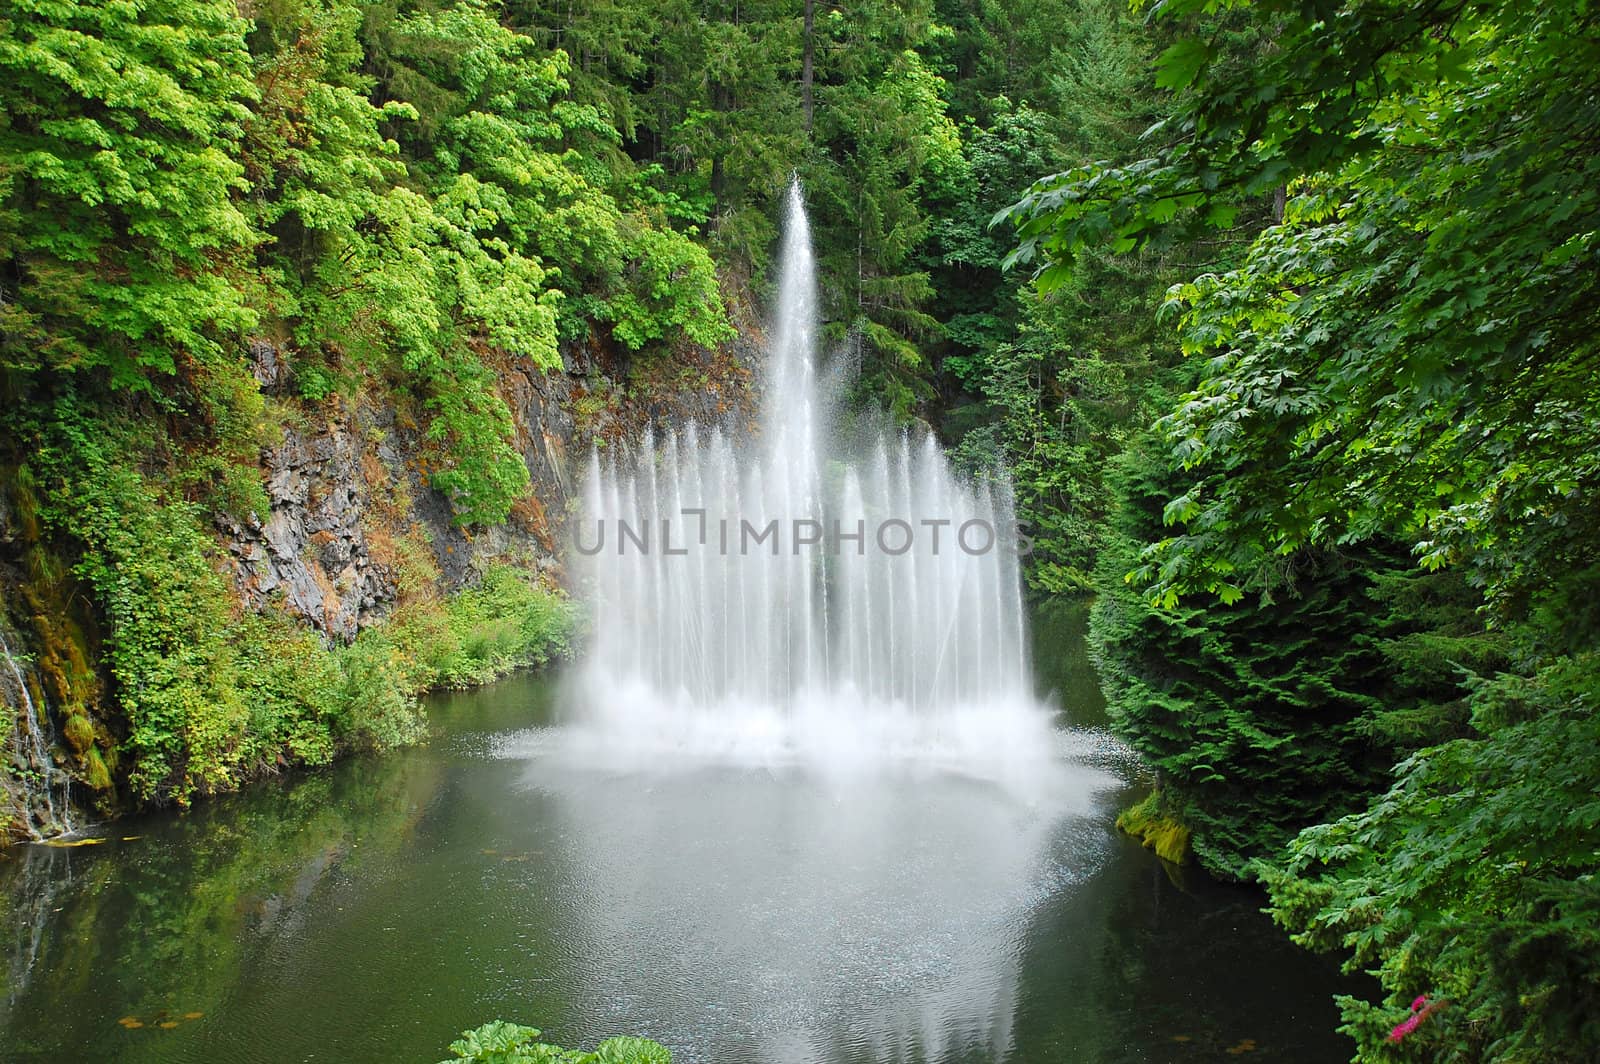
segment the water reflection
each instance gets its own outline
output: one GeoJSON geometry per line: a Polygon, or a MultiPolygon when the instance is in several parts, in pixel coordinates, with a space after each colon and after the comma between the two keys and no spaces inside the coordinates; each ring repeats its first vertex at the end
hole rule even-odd
{"type": "Polygon", "coordinates": [[[633,1030],[673,1044],[679,1063],[928,1061],[943,1064],[1241,1060],[1227,1050],[1255,1038],[1254,1059],[1339,1062],[1348,1056],[1328,994],[1340,986],[1329,965],[1296,951],[1259,913],[1259,895],[1198,883],[1179,889],[1148,854],[1111,831],[1108,815],[1128,794],[1098,790],[1127,774],[1094,742],[1068,745],[1050,787],[1018,787],[946,773],[827,777],[778,763],[750,772],[711,762],[678,772],[621,771],[550,756],[560,731],[516,731],[549,716],[545,685],[524,678],[434,705],[446,734],[426,748],[268,785],[188,812],[119,822],[107,843],[75,849],[21,848],[1,857],[0,1060],[272,1064],[334,1060],[347,1064],[437,1060],[456,1032],[497,1016],[535,1024],[568,1045],[633,1030]]]}
{"type": "Polygon", "coordinates": [[[1117,782],[1102,770],[1059,759],[1053,780],[1034,779],[1027,794],[989,781],[942,773],[881,772],[825,776],[797,766],[752,770],[716,764],[676,770],[618,772],[573,762],[558,732],[541,732],[505,745],[502,755],[521,759],[521,786],[544,797],[560,825],[562,872],[583,938],[580,1009],[599,1029],[646,1030],[696,1059],[788,1062],[818,1060],[1004,1059],[1011,1050],[1021,942],[1039,905],[1095,873],[1102,848],[1084,844],[1095,795],[1117,782]]]}
{"type": "Polygon", "coordinates": [[[0,899],[10,936],[0,1014],[0,1057],[168,1059],[205,1017],[213,1029],[233,1011],[232,989],[270,958],[272,946],[307,934],[312,899],[335,882],[362,876],[372,862],[406,847],[439,776],[438,766],[417,757],[389,762],[357,761],[339,770],[203,805],[183,818],[161,815],[120,821],[95,846],[19,846],[0,866],[0,899]],[[149,1041],[156,1030],[171,1041],[149,1041]]]}

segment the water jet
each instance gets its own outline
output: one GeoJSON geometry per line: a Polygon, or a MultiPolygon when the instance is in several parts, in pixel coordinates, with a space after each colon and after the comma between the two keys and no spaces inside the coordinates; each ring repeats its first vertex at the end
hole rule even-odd
{"type": "Polygon", "coordinates": [[[718,425],[652,429],[624,453],[591,454],[576,545],[593,623],[592,645],[574,680],[577,723],[597,726],[628,740],[742,757],[816,754],[822,759],[989,759],[1049,747],[1049,715],[1032,693],[1014,516],[1008,483],[998,472],[982,484],[956,475],[932,433],[881,429],[853,441],[839,430],[839,405],[821,382],[817,360],[819,307],[816,267],[799,183],[789,193],[758,430],[745,436],[718,425]]]}

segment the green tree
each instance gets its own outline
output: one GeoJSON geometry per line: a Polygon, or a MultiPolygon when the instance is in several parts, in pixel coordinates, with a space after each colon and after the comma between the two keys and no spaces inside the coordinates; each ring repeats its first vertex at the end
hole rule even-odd
{"type": "Polygon", "coordinates": [[[1161,811],[1192,832],[1194,849],[1208,869],[1231,878],[1250,878],[1254,860],[1277,856],[1299,829],[1353,811],[1384,786],[1399,750],[1436,735],[1415,733],[1419,713],[1434,727],[1439,705],[1464,698],[1461,668],[1484,670],[1505,664],[1497,641],[1484,636],[1473,615],[1476,596],[1449,594],[1444,576],[1427,577],[1430,587],[1412,587],[1405,552],[1380,543],[1336,552],[1311,547],[1285,559],[1269,590],[1228,605],[1151,604],[1140,587],[1122,578],[1136,564],[1140,547],[1162,534],[1163,503],[1178,472],[1165,466],[1158,446],[1148,439],[1123,457],[1119,488],[1123,508],[1112,543],[1102,557],[1090,636],[1114,725],[1158,770],[1161,811]]]}
{"type": "Polygon", "coordinates": [[[1283,867],[1263,867],[1277,920],[1312,949],[1349,951],[1349,967],[1377,970],[1390,994],[1386,1005],[1341,996],[1346,1031],[1358,1040],[1360,1060],[1514,1061],[1575,1062],[1589,1059],[1600,1040],[1600,987],[1595,958],[1600,955],[1600,882],[1596,875],[1600,812],[1595,783],[1600,776],[1600,714],[1596,714],[1593,653],[1558,659],[1527,678],[1509,674],[1473,685],[1470,735],[1422,750],[1398,766],[1394,785],[1364,810],[1303,832],[1293,843],[1283,867]],[[1390,1030],[1405,1014],[1403,1004],[1424,993],[1444,1005],[1399,1048],[1387,1041],[1390,1030]]]}
{"type": "Polygon", "coordinates": [[[925,200],[929,190],[946,173],[961,166],[959,134],[945,110],[945,84],[919,51],[944,30],[932,21],[931,3],[883,2],[830,10],[818,20],[815,156],[803,173],[813,214],[822,274],[829,279],[828,334],[836,340],[854,338],[861,344],[863,389],[901,416],[931,396],[930,373],[922,347],[938,335],[938,322],[926,311],[934,289],[920,254],[933,225],[925,200]]]}
{"type": "Polygon", "coordinates": [[[1217,588],[1262,556],[1403,525],[1434,562],[1472,557],[1495,587],[1543,581],[1534,557],[1568,571],[1589,553],[1571,546],[1595,542],[1582,487],[1594,476],[1591,353],[1597,187],[1593,154],[1576,148],[1596,132],[1590,111],[1566,104],[1593,89],[1593,40],[1581,5],[1520,12],[1503,6],[1382,9],[1356,2],[1323,21],[1268,3],[1261,17],[1286,20],[1274,47],[1249,69],[1212,71],[1213,48],[1201,39],[1185,39],[1164,54],[1165,82],[1190,89],[1173,125],[1191,131],[1166,152],[1134,164],[1074,172],[1043,181],[1011,213],[1023,220],[1021,258],[1050,255],[1045,280],[1057,278],[1080,249],[1106,240],[1123,247],[1196,235],[1299,176],[1284,226],[1265,234],[1241,268],[1200,278],[1172,296],[1185,311],[1185,346],[1218,359],[1166,426],[1190,466],[1213,462],[1219,478],[1196,490],[1181,532],[1163,545],[1163,586],[1217,588]],[[1278,471],[1300,469],[1305,480],[1285,485],[1278,471]]]}
{"type": "MultiPolygon", "coordinates": [[[[1029,524],[1035,547],[1025,574],[1035,592],[1056,593],[1086,590],[1109,530],[1114,496],[1106,475],[1110,461],[1164,404],[1176,351],[1154,318],[1163,291],[1185,276],[1171,255],[1083,255],[1060,285],[1044,296],[1002,269],[1014,242],[1008,231],[990,225],[993,215],[1024,193],[1041,171],[1130,151],[1167,107],[1147,75],[1156,36],[1118,4],[1075,2],[1032,9],[1004,3],[985,5],[962,21],[987,42],[975,83],[1017,91],[1021,104],[995,94],[981,101],[988,125],[969,122],[962,135],[965,164],[932,202],[936,219],[930,249],[944,342],[937,347],[942,390],[958,398],[943,412],[941,426],[963,459],[978,467],[1003,459],[1013,479],[1018,515],[1029,524]]],[[[1207,258],[1225,256],[1242,242],[1231,236],[1202,251],[1207,258]]]]}
{"type": "Polygon", "coordinates": [[[227,343],[256,320],[233,279],[237,262],[258,240],[235,198],[246,182],[238,147],[255,93],[244,38],[247,25],[230,2],[154,0],[134,18],[118,3],[9,3],[0,9],[0,258],[0,356],[10,371],[100,371],[117,388],[151,388],[152,379],[175,374],[181,357],[220,360],[227,343]]]}
{"type": "Polygon", "coordinates": [[[1239,9],[1271,42],[1248,64],[1228,61],[1202,3],[1182,0],[1159,9],[1185,32],[1163,55],[1162,83],[1181,91],[1163,148],[1140,161],[1093,166],[1041,181],[1010,214],[1021,222],[1020,260],[1043,259],[1046,284],[1067,276],[1086,247],[1128,249],[1193,241],[1282,190],[1282,224],[1266,230],[1237,267],[1197,277],[1171,294],[1187,352],[1205,358],[1197,383],[1160,425],[1181,475],[1134,573],[1153,600],[1170,609],[1191,591],[1236,600],[1248,586],[1271,586],[1284,559],[1392,536],[1412,545],[1427,568],[1457,567],[1490,595],[1490,619],[1515,639],[1511,668],[1476,685],[1465,722],[1452,702],[1416,717],[1436,740],[1448,725],[1465,733],[1415,752],[1363,812],[1308,830],[1290,847],[1287,869],[1265,869],[1281,919],[1311,946],[1346,948],[1384,981],[1387,1005],[1343,1002],[1360,1059],[1577,1061],[1594,1053],[1594,880],[1600,861],[1593,797],[1600,769],[1589,755],[1595,703],[1596,468],[1600,399],[1594,388],[1599,118],[1587,104],[1600,90],[1592,5],[1342,3],[1328,8],[1267,1],[1239,9]],[[1384,1037],[1418,991],[1448,1002],[1398,1048],[1384,1037]]]}

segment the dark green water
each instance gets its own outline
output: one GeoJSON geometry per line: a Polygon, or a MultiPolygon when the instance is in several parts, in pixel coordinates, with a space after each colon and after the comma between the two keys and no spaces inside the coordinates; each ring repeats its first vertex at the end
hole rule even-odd
{"type": "MultiPolygon", "coordinates": [[[[1091,734],[1064,742],[1065,770],[1053,791],[1022,796],[983,781],[928,772],[825,781],[791,769],[711,767],[641,774],[570,763],[545,752],[557,692],[547,681],[523,677],[433,703],[437,737],[429,746],[205,803],[190,813],[119,821],[99,846],[17,848],[0,861],[0,901],[7,915],[0,1061],[433,1062],[459,1030],[499,1016],[541,1026],[555,1041],[588,1046],[610,1033],[643,1033],[672,1045],[680,1062],[1057,1061],[1338,1061],[1349,1058],[1329,996],[1342,986],[1331,964],[1296,951],[1259,912],[1259,896],[1190,877],[1181,886],[1155,858],[1112,831],[1112,815],[1139,787],[1138,770],[1091,734]]],[[[1081,648],[1081,613],[1041,617],[1041,683],[1064,693],[1067,721],[1094,728],[1101,714],[1081,648]]]]}

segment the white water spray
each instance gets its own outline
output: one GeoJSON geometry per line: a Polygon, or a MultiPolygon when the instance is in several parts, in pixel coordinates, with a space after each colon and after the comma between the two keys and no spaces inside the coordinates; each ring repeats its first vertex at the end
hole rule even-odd
{"type": "Polygon", "coordinates": [[[52,834],[71,833],[74,829],[69,791],[71,779],[56,763],[50,751],[51,739],[47,717],[39,712],[20,669],[4,637],[0,633],[0,655],[5,658],[6,669],[0,676],[9,688],[13,725],[11,741],[11,759],[17,775],[23,783],[26,796],[29,835],[35,840],[52,834]]]}
{"type": "Polygon", "coordinates": [[[975,486],[956,477],[932,435],[882,432],[863,445],[847,447],[835,437],[835,411],[820,385],[816,360],[818,305],[815,264],[799,185],[790,191],[759,439],[740,441],[719,428],[648,433],[629,453],[592,456],[576,539],[594,622],[592,644],[577,677],[580,723],[600,725],[611,738],[703,752],[757,755],[816,753],[824,758],[945,755],[961,760],[1011,754],[1044,736],[1049,717],[1032,696],[1013,513],[1005,481],[975,486]]]}

